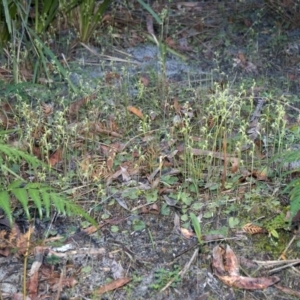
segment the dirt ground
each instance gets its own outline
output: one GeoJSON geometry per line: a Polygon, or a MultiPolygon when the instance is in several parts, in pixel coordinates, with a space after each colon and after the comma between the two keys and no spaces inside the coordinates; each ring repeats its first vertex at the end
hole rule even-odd
{"type": "MultiPolygon", "coordinates": [[[[253,263],[251,271],[243,262],[248,261],[269,261],[278,259],[280,251],[274,250],[275,244],[261,245],[259,235],[251,235],[235,229],[229,229],[225,239],[204,242],[200,247],[195,236],[188,238],[179,231],[174,219],[181,214],[181,206],[168,205],[169,215],[164,215],[155,209],[137,213],[123,207],[120,203],[125,202],[130,208],[138,206],[134,201],[143,206],[145,199],[131,200],[115,193],[111,195],[108,188],[107,194],[110,199],[115,199],[112,206],[108,200],[101,205],[101,210],[109,212],[110,218],[106,221],[98,219],[101,228],[99,232],[91,233],[83,229],[82,220],[60,216],[47,220],[35,220],[33,238],[35,245],[42,244],[27,258],[27,277],[37,261],[41,264],[38,281],[40,299],[154,299],[158,300],[187,299],[195,300],[222,299],[230,300],[237,299],[300,299],[297,295],[292,295],[274,286],[261,290],[250,290],[233,288],[225,284],[214,275],[212,267],[212,250],[220,244],[229,244],[239,258],[243,275],[248,276],[255,269],[255,277],[269,276],[267,269],[253,263]],[[105,294],[99,288],[107,285],[110,281],[118,285],[105,294]],[[52,240],[51,249],[42,242],[46,231],[52,240]],[[64,237],[53,246],[56,236],[64,237]]],[[[194,68],[198,66],[202,73],[211,73],[216,82],[238,82],[256,80],[259,86],[263,84],[267,92],[280,89],[283,93],[297,99],[299,93],[300,29],[294,26],[279,28],[278,24],[280,20],[264,8],[260,1],[250,1],[243,5],[234,2],[224,6],[221,1],[209,5],[209,1],[199,4],[199,9],[187,13],[202,19],[201,29],[197,27],[195,32],[186,16],[182,15],[173,1],[171,11],[190,28],[188,39],[191,51],[185,53],[190,58],[185,64],[194,68]]],[[[0,286],[3,299],[18,299],[17,294],[22,293],[24,260],[23,256],[12,255],[0,257],[0,286]]],[[[280,278],[279,285],[300,293],[299,278],[299,267],[278,270],[274,275],[280,278]]],[[[226,224],[229,215],[222,212],[223,207],[219,206],[212,218],[202,220],[201,227],[216,231],[226,224]]],[[[172,75],[172,80],[180,85],[183,76],[172,75]]],[[[286,245],[293,235],[290,231],[285,235],[286,245]]],[[[162,196],[158,201],[159,206],[166,202],[162,196]]],[[[203,207],[203,215],[211,200],[207,199],[207,205],[203,207]]],[[[137,181],[142,184],[144,178],[140,177],[137,181]]],[[[298,112],[290,110],[296,116],[298,112]]],[[[97,219],[97,211],[93,215],[97,219]]],[[[298,103],[292,103],[296,108],[298,103]]],[[[170,23],[174,22],[171,16],[170,23]]]]}

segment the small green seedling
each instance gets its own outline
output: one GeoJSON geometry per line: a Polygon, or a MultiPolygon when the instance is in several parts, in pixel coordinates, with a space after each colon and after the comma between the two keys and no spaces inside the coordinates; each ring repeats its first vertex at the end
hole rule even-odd
{"type": "Polygon", "coordinates": [[[190,216],[192,224],[196,234],[196,236],[200,245],[204,244],[203,243],[202,238],[201,227],[200,223],[198,219],[194,213],[190,213],[190,216]]]}

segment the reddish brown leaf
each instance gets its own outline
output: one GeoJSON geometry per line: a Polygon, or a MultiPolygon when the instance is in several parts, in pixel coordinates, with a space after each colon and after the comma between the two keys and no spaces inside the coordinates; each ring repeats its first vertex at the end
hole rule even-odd
{"type": "Polygon", "coordinates": [[[247,61],[244,54],[243,53],[239,51],[238,53],[238,57],[241,62],[244,66],[247,64],[247,61]]]}
{"type": "MultiPolygon", "coordinates": [[[[21,293],[15,293],[10,296],[12,297],[11,300],[24,300],[24,295],[21,293]]],[[[25,299],[26,300],[32,300],[30,297],[26,296],[25,299]]]]}
{"type": "Polygon", "coordinates": [[[165,43],[171,48],[172,48],[176,49],[177,47],[177,43],[174,41],[175,40],[170,37],[168,37],[165,39],[165,43]]]}
{"type": "Polygon", "coordinates": [[[114,72],[108,72],[107,74],[106,72],[105,80],[107,84],[111,84],[115,82],[116,79],[117,81],[121,79],[119,78],[121,78],[119,74],[114,72]]]}
{"type": "Polygon", "coordinates": [[[177,97],[175,97],[173,101],[174,108],[176,113],[179,115],[181,115],[181,105],[180,105],[177,97]]]}
{"type": "Polygon", "coordinates": [[[53,153],[51,155],[48,162],[51,167],[55,166],[58,163],[62,160],[63,155],[63,151],[60,147],[60,149],[58,149],[53,153]]]}
{"type": "Polygon", "coordinates": [[[82,106],[86,104],[91,100],[95,99],[97,96],[97,94],[95,93],[91,95],[90,96],[84,97],[72,103],[71,104],[69,107],[69,116],[72,117],[73,117],[78,114],[79,111],[82,106]]]}
{"type": "Polygon", "coordinates": [[[105,125],[104,127],[101,122],[95,122],[91,124],[91,130],[93,130],[95,132],[102,133],[116,137],[122,137],[122,135],[116,132],[106,128],[105,129],[105,125]]]}
{"type": "Polygon", "coordinates": [[[238,262],[237,258],[231,248],[227,245],[225,249],[217,245],[213,250],[213,260],[212,267],[215,275],[224,283],[232,287],[236,288],[252,290],[259,289],[264,289],[271,285],[272,285],[280,280],[277,276],[255,278],[240,276],[238,268],[238,262]]]}
{"type": "Polygon", "coordinates": [[[42,103],[42,110],[45,117],[48,116],[53,113],[53,105],[44,103],[42,103]]]}
{"type": "Polygon", "coordinates": [[[238,171],[239,167],[239,159],[234,157],[232,158],[231,159],[231,171],[232,173],[236,173],[238,171]]]}
{"type": "Polygon", "coordinates": [[[159,214],[159,208],[157,204],[155,202],[154,204],[147,206],[143,206],[141,209],[141,213],[144,214],[159,214]]]}
{"type": "Polygon", "coordinates": [[[265,277],[254,278],[250,277],[238,276],[222,276],[220,277],[218,276],[220,280],[224,282],[226,284],[232,287],[237,288],[249,290],[265,289],[270,286],[276,283],[280,280],[277,276],[265,277]]]}
{"type": "Polygon", "coordinates": [[[134,114],[140,118],[140,119],[144,119],[143,113],[137,108],[133,106],[128,106],[127,109],[128,111],[134,114]]]}
{"type": "Polygon", "coordinates": [[[125,278],[121,278],[113,281],[103,286],[97,290],[95,291],[95,295],[100,295],[106,292],[115,290],[116,289],[125,285],[132,280],[128,277],[125,278]]]}
{"type": "Polygon", "coordinates": [[[223,258],[224,252],[225,254],[225,249],[219,246],[217,246],[213,248],[212,259],[212,266],[214,274],[218,276],[224,276],[226,273],[223,258]]]}
{"type": "Polygon", "coordinates": [[[36,247],[34,250],[35,254],[34,258],[35,258],[34,262],[32,264],[31,268],[29,272],[29,277],[27,283],[26,282],[28,294],[32,300],[36,299],[38,294],[39,278],[39,270],[42,264],[44,253],[45,251],[43,247],[36,247]]]}
{"type": "Polygon", "coordinates": [[[253,170],[252,175],[252,176],[258,180],[263,181],[267,181],[268,179],[268,169],[266,168],[262,168],[264,169],[257,170],[253,170]]]}
{"type": "Polygon", "coordinates": [[[6,248],[0,249],[0,255],[6,257],[8,257],[11,253],[11,248],[10,250],[7,246],[6,248]]]}
{"type": "Polygon", "coordinates": [[[56,291],[61,288],[71,288],[75,286],[78,282],[75,278],[71,277],[72,278],[63,278],[60,282],[60,278],[59,278],[56,280],[57,282],[50,288],[54,291],[56,291]]]}
{"type": "Polygon", "coordinates": [[[227,245],[225,252],[223,255],[223,259],[225,259],[224,263],[225,271],[231,276],[238,276],[239,274],[239,263],[237,258],[235,254],[231,248],[227,245]]]}
{"type": "Polygon", "coordinates": [[[114,115],[110,115],[109,118],[109,123],[108,125],[110,126],[108,126],[111,131],[115,131],[115,132],[119,131],[119,128],[115,120],[115,119],[114,115]]]}
{"type": "Polygon", "coordinates": [[[107,165],[108,170],[111,171],[113,168],[114,159],[116,155],[117,151],[115,148],[111,147],[108,152],[108,155],[106,163],[107,165]]]}
{"type": "Polygon", "coordinates": [[[190,239],[192,237],[196,236],[195,235],[192,231],[185,228],[180,228],[180,230],[181,234],[185,237],[183,238],[190,239]]]}
{"type": "Polygon", "coordinates": [[[144,76],[140,76],[140,78],[139,78],[141,83],[142,83],[143,86],[147,87],[148,86],[150,81],[148,77],[144,76]]]}
{"type": "Polygon", "coordinates": [[[30,277],[28,282],[27,283],[27,290],[28,294],[32,300],[36,299],[38,294],[38,281],[39,277],[38,268],[30,277]]]}

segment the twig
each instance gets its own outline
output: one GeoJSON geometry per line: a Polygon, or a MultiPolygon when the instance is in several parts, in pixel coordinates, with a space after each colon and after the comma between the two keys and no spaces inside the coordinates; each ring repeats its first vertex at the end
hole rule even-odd
{"type": "Polygon", "coordinates": [[[59,281],[57,290],[57,294],[55,298],[55,300],[59,300],[60,299],[60,295],[62,290],[62,282],[66,272],[65,271],[65,266],[64,266],[61,272],[61,273],[59,281]]]}
{"type": "MultiPolygon", "coordinates": [[[[188,270],[193,262],[197,256],[199,252],[199,247],[197,247],[188,263],[186,263],[186,265],[184,267],[178,274],[182,278],[188,270]]],[[[162,292],[163,292],[174,282],[175,278],[173,279],[172,279],[159,291],[162,292]]]]}
{"type": "Polygon", "coordinates": [[[272,269],[273,270],[268,271],[269,274],[271,274],[287,268],[289,267],[293,267],[295,265],[300,264],[300,260],[299,260],[296,262],[290,263],[280,267],[272,269]]]}
{"type": "Polygon", "coordinates": [[[296,235],[294,235],[292,239],[291,239],[289,243],[286,247],[285,249],[281,254],[279,258],[280,259],[284,256],[291,245],[295,239],[296,237],[296,235]]]}

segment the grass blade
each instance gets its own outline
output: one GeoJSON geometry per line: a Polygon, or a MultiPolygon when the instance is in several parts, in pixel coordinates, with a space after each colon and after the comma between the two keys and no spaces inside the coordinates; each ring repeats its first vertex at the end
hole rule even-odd
{"type": "Polygon", "coordinates": [[[157,24],[162,25],[162,20],[160,18],[153,10],[149,5],[142,0],[136,0],[153,16],[153,18],[159,23],[157,24]]]}

